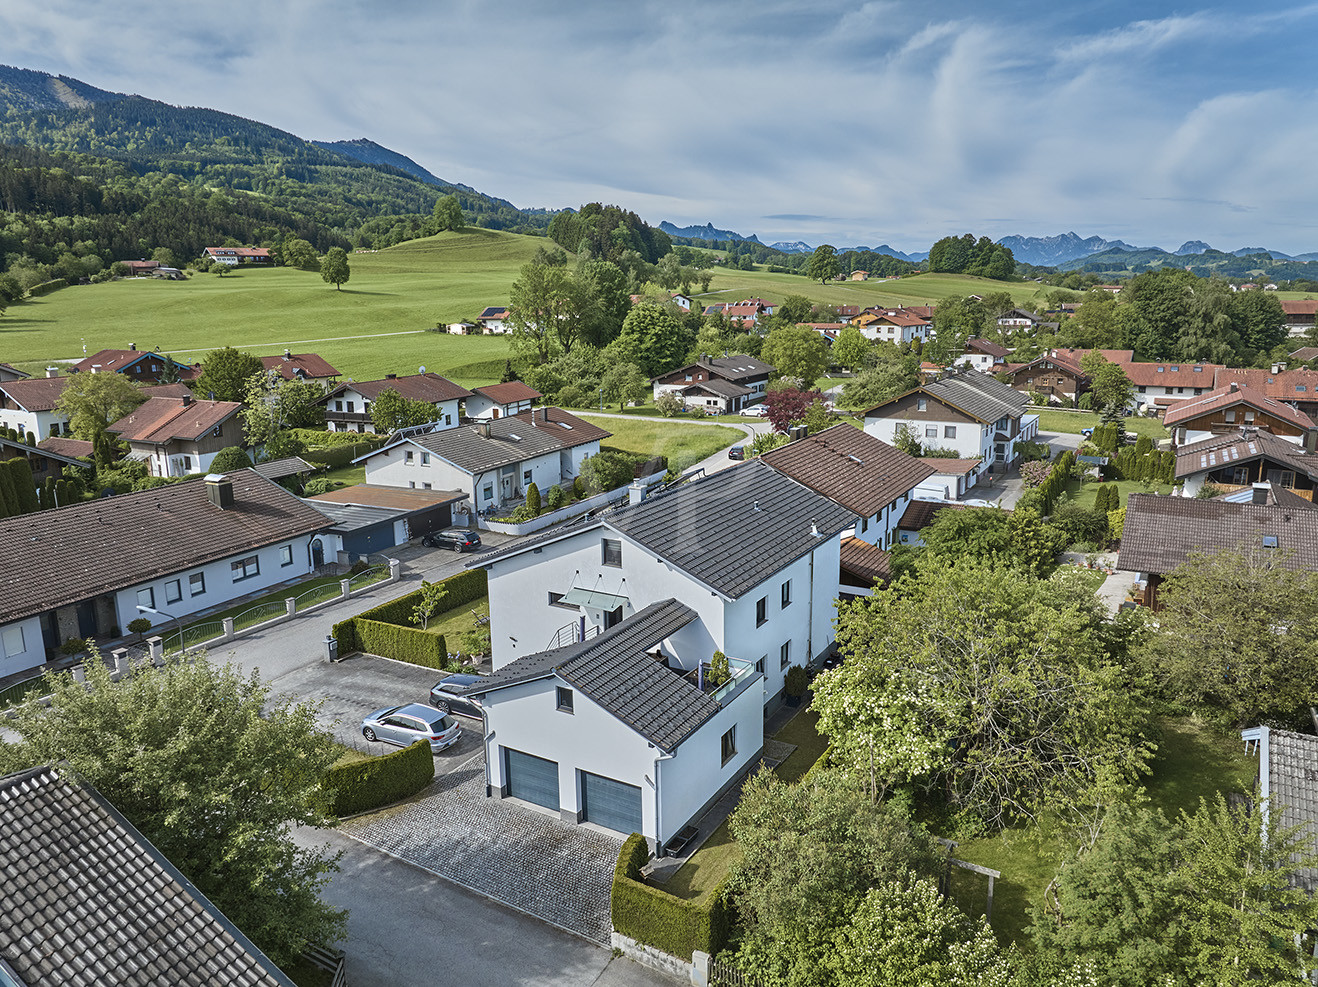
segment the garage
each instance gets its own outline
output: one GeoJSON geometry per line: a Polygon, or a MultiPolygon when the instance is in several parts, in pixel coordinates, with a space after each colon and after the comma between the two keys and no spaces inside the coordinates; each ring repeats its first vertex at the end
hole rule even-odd
{"type": "Polygon", "coordinates": [[[583,820],[626,834],[642,832],[642,815],[641,788],[609,778],[582,771],[583,820]]]}
{"type": "Polygon", "coordinates": [[[504,748],[506,775],[509,795],[556,811],[560,809],[558,763],[511,749],[504,748]]]}

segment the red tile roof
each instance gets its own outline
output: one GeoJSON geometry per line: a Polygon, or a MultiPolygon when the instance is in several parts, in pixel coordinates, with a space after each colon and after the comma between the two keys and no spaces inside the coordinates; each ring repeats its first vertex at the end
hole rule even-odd
{"type": "Polygon", "coordinates": [[[0,382],[0,391],[8,395],[9,399],[29,412],[48,411],[53,409],[57,400],[70,381],[70,377],[57,377],[53,378],[37,377],[28,379],[4,382],[0,382]]]}
{"type": "Polygon", "coordinates": [[[891,579],[890,561],[888,553],[858,538],[846,537],[841,540],[840,569],[842,575],[851,577],[851,582],[847,585],[861,585],[879,583],[886,585],[891,579]]]}
{"type": "Polygon", "coordinates": [[[934,468],[936,474],[955,475],[967,475],[981,464],[982,460],[978,459],[968,459],[929,457],[921,457],[922,462],[934,468]]]}
{"type": "Polygon", "coordinates": [[[149,399],[133,412],[109,426],[109,431],[118,433],[125,442],[164,443],[173,440],[196,441],[241,411],[243,405],[237,402],[203,401],[154,397],[149,399]]]}
{"type": "Polygon", "coordinates": [[[1318,371],[1301,368],[1273,373],[1267,368],[1250,369],[1222,368],[1215,373],[1214,382],[1216,390],[1225,387],[1233,382],[1252,389],[1279,401],[1318,402],[1318,371]]]}
{"type": "Polygon", "coordinates": [[[283,378],[287,380],[307,378],[312,379],[331,378],[341,376],[339,371],[316,353],[305,353],[286,356],[266,356],[260,358],[263,366],[267,370],[277,370],[283,378]]]}
{"type": "Polygon", "coordinates": [[[509,404],[542,398],[543,394],[521,381],[512,381],[474,388],[474,392],[491,400],[498,404],[509,404]]]}
{"type": "Polygon", "coordinates": [[[982,338],[972,337],[966,341],[965,348],[991,356],[997,359],[1003,359],[1012,352],[1009,348],[982,338]]]}
{"type": "Polygon", "coordinates": [[[1244,404],[1302,429],[1310,429],[1315,425],[1308,416],[1249,387],[1240,387],[1234,390],[1226,387],[1195,398],[1180,401],[1168,409],[1164,417],[1164,424],[1169,428],[1179,423],[1219,410],[1237,405],[1244,404]]]}
{"type": "Polygon", "coordinates": [[[1213,388],[1213,376],[1222,366],[1217,364],[1137,363],[1123,363],[1122,368],[1135,386],[1178,386],[1208,388],[1213,388]]]}
{"type": "Polygon", "coordinates": [[[1318,315],[1318,300],[1303,299],[1305,300],[1284,300],[1280,303],[1284,313],[1287,315],[1318,315]]]}
{"type": "Polygon", "coordinates": [[[349,389],[353,390],[371,400],[376,400],[381,392],[391,389],[408,399],[434,403],[471,397],[471,391],[435,373],[426,373],[371,381],[341,383],[324,398],[321,403],[349,389]]]}

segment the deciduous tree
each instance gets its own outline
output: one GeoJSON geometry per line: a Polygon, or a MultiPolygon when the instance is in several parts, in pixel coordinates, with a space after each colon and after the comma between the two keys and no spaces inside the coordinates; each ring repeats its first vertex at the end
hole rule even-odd
{"type": "Polygon", "coordinates": [[[855,325],[846,325],[839,333],[833,344],[831,353],[833,362],[842,367],[856,371],[865,366],[867,357],[871,349],[871,344],[855,325]]]}
{"type": "Polygon", "coordinates": [[[435,421],[439,414],[434,404],[420,400],[406,398],[393,388],[386,388],[380,392],[370,408],[371,420],[378,434],[388,434],[404,428],[426,424],[435,421]]]}
{"type": "Polygon", "coordinates": [[[201,371],[194,388],[199,397],[225,401],[243,401],[246,397],[248,382],[253,375],[260,374],[265,370],[261,360],[253,355],[227,346],[210,352],[202,362],[201,371]]]}
{"type": "Polygon", "coordinates": [[[243,398],[244,402],[243,416],[245,437],[249,447],[265,446],[266,456],[272,459],[271,445],[293,428],[314,428],[324,424],[323,409],[316,402],[324,395],[319,385],[314,382],[284,379],[278,372],[262,370],[248,378],[243,398]]]}
{"type": "Polygon", "coordinates": [[[604,399],[610,402],[617,401],[621,412],[627,403],[642,401],[651,394],[650,379],[633,363],[614,363],[605,372],[600,383],[604,399]]]}
{"type": "Polygon", "coordinates": [[[803,390],[793,387],[781,387],[768,390],[764,402],[768,420],[776,432],[786,433],[791,426],[801,424],[808,410],[815,401],[824,399],[822,393],[816,390],[803,390]]]}
{"type": "Polygon", "coordinates": [[[331,247],[322,260],[320,270],[322,278],[326,283],[333,284],[337,290],[341,290],[341,285],[348,282],[350,277],[350,271],[347,253],[342,247],[331,247]]]}
{"type": "Polygon", "coordinates": [[[141,388],[123,374],[108,372],[83,372],[71,375],[65,388],[56,401],[56,410],[69,418],[71,430],[77,438],[94,442],[105,433],[107,426],[125,416],[138,407],[146,399],[141,388]]]}
{"type": "Polygon", "coordinates": [[[765,339],[761,352],[761,358],[775,368],[780,377],[791,379],[804,389],[810,389],[825,372],[828,365],[828,354],[827,345],[819,334],[802,325],[789,325],[772,330],[765,339]]]}
{"type": "Polygon", "coordinates": [[[635,364],[643,373],[652,378],[679,366],[688,348],[689,336],[677,318],[665,308],[653,304],[643,303],[633,307],[625,319],[621,333],[608,349],[617,359],[635,364]]]}
{"type": "Polygon", "coordinates": [[[807,267],[807,276],[811,279],[826,283],[837,275],[839,268],[835,247],[825,244],[816,248],[812,255],[807,267]]]}
{"type": "Polygon", "coordinates": [[[1122,367],[1108,360],[1102,353],[1095,349],[1085,354],[1081,359],[1081,367],[1090,379],[1090,389],[1100,407],[1116,407],[1124,411],[1131,402],[1134,395],[1134,386],[1122,367]]]}
{"type": "Polygon", "coordinates": [[[456,195],[448,195],[437,200],[432,217],[436,231],[459,231],[465,228],[465,218],[458,199],[456,195]]]}

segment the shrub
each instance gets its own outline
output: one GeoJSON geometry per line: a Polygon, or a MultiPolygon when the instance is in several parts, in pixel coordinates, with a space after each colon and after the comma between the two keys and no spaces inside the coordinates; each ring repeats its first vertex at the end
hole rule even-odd
{"type": "Polygon", "coordinates": [[[510,522],[521,523],[532,520],[538,516],[539,512],[532,507],[529,503],[523,503],[513,510],[509,518],[510,522]]]}
{"type": "Polygon", "coordinates": [[[555,484],[547,490],[546,501],[548,510],[553,511],[565,506],[569,498],[560,485],[555,484]]]}
{"type": "Polygon", "coordinates": [[[236,446],[223,448],[214,458],[210,466],[210,471],[214,473],[225,473],[251,466],[252,462],[248,454],[242,449],[236,446]]]}
{"type": "Polygon", "coordinates": [[[588,456],[582,461],[579,478],[590,495],[612,490],[631,483],[636,459],[625,453],[609,451],[602,451],[596,455],[588,456]]]}
{"type": "Polygon", "coordinates": [[[808,675],[804,667],[799,665],[794,665],[789,668],[785,677],[784,688],[785,695],[798,697],[803,696],[808,685],[808,675]]]}
{"type": "Polygon", "coordinates": [[[307,481],[303,489],[304,495],[308,497],[314,496],[328,492],[335,487],[336,482],[326,477],[316,477],[307,481]]]}
{"type": "Polygon", "coordinates": [[[541,512],[542,508],[540,491],[536,484],[533,482],[527,486],[525,505],[530,510],[534,512],[532,516],[538,516],[541,512]]]}
{"type": "Polygon", "coordinates": [[[421,740],[404,749],[381,756],[332,767],[320,782],[330,799],[332,812],[338,816],[346,816],[379,808],[405,799],[425,788],[434,778],[434,761],[428,742],[421,740]]]}
{"type": "Polygon", "coordinates": [[[579,500],[584,498],[586,495],[585,491],[586,489],[582,479],[579,475],[573,479],[573,493],[575,498],[579,500]]]}
{"type": "Polygon", "coordinates": [[[139,617],[129,621],[127,626],[128,632],[141,636],[151,629],[152,625],[152,621],[148,618],[144,617],[139,617]]]}
{"type": "Polygon", "coordinates": [[[556,396],[556,403],[560,406],[576,408],[588,407],[594,405],[594,397],[578,384],[569,384],[558,392],[556,396]]]}
{"type": "Polygon", "coordinates": [[[1078,502],[1068,501],[1059,506],[1052,516],[1051,523],[1065,532],[1070,542],[1099,543],[1106,539],[1109,525],[1105,511],[1082,507],[1078,502]]]}
{"type": "Polygon", "coordinates": [[[34,285],[29,288],[27,293],[29,297],[35,298],[63,288],[68,286],[68,281],[63,278],[58,278],[34,285]]]}
{"type": "Polygon", "coordinates": [[[654,402],[655,407],[664,418],[672,418],[682,410],[683,402],[670,392],[664,391],[654,402]]]}
{"type": "Polygon", "coordinates": [[[641,877],[641,869],[650,857],[645,837],[634,833],[623,844],[615,870],[611,904],[611,916],[614,929],[624,935],[674,956],[689,960],[696,949],[714,955],[725,947],[731,922],[722,885],[701,901],[686,901],[644,883],[641,877]]]}
{"type": "Polygon", "coordinates": [[[77,637],[68,639],[61,644],[59,648],[60,653],[67,656],[75,655],[86,650],[87,645],[85,640],[77,637]]]}
{"type": "Polygon", "coordinates": [[[1210,483],[1205,483],[1195,495],[1195,499],[1212,499],[1224,495],[1227,491],[1223,488],[1210,483]]]}

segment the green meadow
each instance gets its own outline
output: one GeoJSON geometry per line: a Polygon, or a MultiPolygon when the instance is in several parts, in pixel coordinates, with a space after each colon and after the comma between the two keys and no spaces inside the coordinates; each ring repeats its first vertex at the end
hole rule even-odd
{"type": "Polygon", "coordinates": [[[858,306],[934,304],[945,298],[1001,291],[1008,291],[1016,302],[1021,303],[1043,298],[1054,288],[1029,282],[1013,283],[949,274],[925,274],[885,281],[835,282],[824,284],[796,275],[715,268],[709,292],[696,296],[705,305],[748,297],[760,297],[771,302],[781,302],[789,295],[801,295],[819,303],[831,305],[853,304],[858,306]]]}

